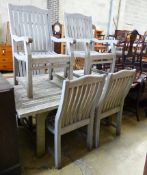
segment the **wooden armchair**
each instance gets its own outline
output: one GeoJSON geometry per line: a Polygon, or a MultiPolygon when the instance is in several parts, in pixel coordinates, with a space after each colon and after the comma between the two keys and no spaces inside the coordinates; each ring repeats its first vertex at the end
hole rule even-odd
{"type": "MultiPolygon", "coordinates": [[[[91,16],[85,16],[81,14],[71,14],[65,13],[64,18],[65,38],[71,38],[75,40],[76,41],[74,47],[74,57],[82,58],[85,60],[84,69],[84,74],[90,74],[92,69],[92,66],[95,65],[103,65],[101,66],[102,68],[104,64],[109,64],[109,72],[114,72],[115,62],[115,48],[114,44],[117,42],[114,40],[99,40],[93,37],[92,23],[92,19],[91,16]],[[110,48],[111,46],[112,53],[107,53],[109,52],[103,53],[102,53],[94,51],[94,45],[95,43],[104,44],[109,44],[110,48]]],[[[67,44],[67,51],[70,55],[70,49],[69,44],[67,44]]]]}
{"type": "Polygon", "coordinates": [[[95,106],[99,101],[102,91],[105,80],[105,75],[93,76],[95,75],[86,75],[88,76],[81,77],[76,80],[70,80],[72,81],[66,80],[64,81],[62,91],[60,104],[57,112],[55,118],[55,122],[51,122],[54,121],[49,117],[51,116],[48,117],[47,128],[54,134],[54,138],[55,160],[55,165],[58,169],[61,165],[61,137],[62,135],[72,131],[79,128],[87,125],[88,127],[87,134],[87,144],[90,150],[92,148],[93,138],[93,134],[94,114],[95,106]]]}
{"type": "Polygon", "coordinates": [[[102,95],[99,103],[96,109],[96,113],[95,120],[96,118],[95,127],[95,145],[97,148],[99,144],[100,126],[100,121],[105,118],[114,115],[112,114],[116,114],[116,124],[113,124],[113,125],[116,129],[116,134],[120,136],[121,128],[122,114],[123,110],[124,100],[129,91],[135,77],[135,70],[124,70],[111,74],[108,75],[107,80],[103,89],[102,95]]]}
{"type": "MultiPolygon", "coordinates": [[[[14,80],[15,86],[18,82],[18,78],[17,80],[16,77],[21,76],[26,76],[26,81],[27,93],[28,97],[33,97],[33,91],[32,72],[35,73],[45,72],[49,68],[49,74],[51,80],[52,78],[53,68],[57,67],[64,68],[64,69],[68,68],[68,78],[72,80],[73,68],[72,57],[69,55],[58,54],[54,52],[53,46],[53,42],[66,42],[66,39],[59,39],[52,37],[52,33],[48,10],[41,9],[33,6],[18,6],[9,4],[8,7],[9,11],[10,25],[10,30],[12,41],[13,58],[14,80]]],[[[72,44],[72,40],[68,40],[70,46],[72,44]]]]}

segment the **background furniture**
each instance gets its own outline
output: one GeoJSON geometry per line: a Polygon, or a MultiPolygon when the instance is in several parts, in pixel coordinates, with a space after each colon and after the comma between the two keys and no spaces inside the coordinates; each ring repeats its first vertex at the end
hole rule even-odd
{"type": "Polygon", "coordinates": [[[0,71],[12,71],[13,69],[12,53],[12,49],[10,45],[0,44],[0,71]]]}
{"type": "Polygon", "coordinates": [[[134,109],[136,114],[137,121],[141,120],[140,119],[139,114],[140,108],[143,108],[145,110],[145,114],[147,117],[147,110],[146,112],[147,108],[147,77],[139,77],[139,79],[138,79],[133,83],[131,88],[125,100],[125,108],[131,110],[129,109],[134,109]]]}
{"type": "MultiPolygon", "coordinates": [[[[55,36],[57,38],[62,38],[62,23],[61,25],[58,21],[52,25],[53,36],[55,36]]],[[[54,43],[54,51],[59,54],[61,54],[61,43],[54,43]]]]}
{"type": "Polygon", "coordinates": [[[141,36],[138,32],[137,30],[133,30],[133,31],[126,33],[126,31],[125,31],[121,34],[124,34],[119,38],[121,39],[118,45],[117,44],[116,55],[117,59],[116,66],[117,70],[123,69],[126,68],[136,68],[138,72],[139,71],[142,72],[142,55],[144,48],[144,44],[143,40],[141,36]],[[126,39],[125,37],[126,35],[126,39]]]}
{"type": "Polygon", "coordinates": [[[64,77],[69,77],[67,78],[72,79],[73,70],[73,65],[72,61],[71,56],[67,55],[58,54],[54,52],[52,45],[53,45],[53,41],[56,42],[61,42],[66,40],[59,39],[52,36],[52,31],[50,22],[49,17],[49,11],[45,10],[32,6],[17,6],[9,4],[8,9],[9,9],[10,25],[10,31],[12,39],[12,43],[14,70],[14,82],[16,86],[17,82],[16,77],[24,75],[26,79],[26,84],[25,82],[28,97],[31,98],[33,97],[33,86],[32,73],[45,73],[47,68],[49,72],[49,78],[52,79],[53,77],[53,70],[58,67],[63,68],[64,70],[64,77]],[[23,49],[19,50],[17,49],[21,42],[23,49]]]}
{"type": "Polygon", "coordinates": [[[102,91],[105,80],[105,75],[101,75],[97,76],[87,75],[88,76],[81,77],[75,80],[70,81],[66,80],[64,81],[62,90],[61,99],[55,119],[53,115],[53,119],[49,118],[47,125],[48,129],[54,134],[54,139],[55,165],[58,169],[61,165],[61,136],[74,130],[84,126],[87,126],[87,144],[90,150],[92,148],[93,138],[93,133],[94,115],[95,105],[98,104],[99,99],[102,91]]]}
{"type": "Polygon", "coordinates": [[[124,70],[111,74],[108,75],[107,80],[103,89],[103,92],[99,103],[96,110],[96,120],[95,125],[96,123],[95,130],[95,145],[97,148],[99,144],[100,130],[100,123],[101,119],[112,116],[114,114],[116,114],[116,123],[111,125],[116,128],[116,134],[120,136],[121,128],[122,114],[123,110],[124,100],[130,89],[134,79],[135,75],[135,69],[133,70],[124,70]]]}
{"type": "Polygon", "coordinates": [[[19,175],[20,173],[20,167],[18,151],[18,143],[17,134],[16,117],[16,113],[14,95],[14,90],[12,86],[4,79],[0,76],[0,174],[5,175],[19,175]]]}
{"type": "MultiPolygon", "coordinates": [[[[95,43],[94,46],[95,51],[102,52],[106,52],[107,50],[107,46],[104,44],[95,43]]],[[[104,40],[105,34],[104,36],[103,31],[99,30],[96,30],[96,26],[95,28],[94,33],[94,38],[95,38],[99,40],[104,40]]]]}

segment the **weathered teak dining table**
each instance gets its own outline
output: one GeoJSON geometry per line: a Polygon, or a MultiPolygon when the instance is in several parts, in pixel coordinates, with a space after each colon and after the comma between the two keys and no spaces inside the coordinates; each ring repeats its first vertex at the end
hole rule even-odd
{"type": "MultiPolygon", "coordinates": [[[[45,152],[45,121],[49,111],[58,108],[58,107],[60,100],[62,84],[62,81],[52,80],[51,82],[49,79],[48,74],[44,75],[39,75],[34,77],[33,80],[34,85],[33,98],[28,98],[24,87],[25,86],[19,85],[14,86],[15,96],[16,107],[18,118],[22,119],[23,118],[27,118],[31,116],[36,119],[36,153],[38,157],[43,155],[45,152]]],[[[12,78],[7,80],[12,84],[12,78]]],[[[20,80],[25,83],[25,79],[24,78],[20,80]]]]}

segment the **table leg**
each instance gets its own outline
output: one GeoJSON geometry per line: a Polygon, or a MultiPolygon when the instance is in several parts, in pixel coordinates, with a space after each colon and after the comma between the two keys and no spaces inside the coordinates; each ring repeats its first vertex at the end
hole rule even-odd
{"type": "Polygon", "coordinates": [[[42,156],[45,152],[45,120],[47,116],[47,112],[43,112],[45,113],[37,114],[36,119],[36,153],[38,157],[42,156]]]}

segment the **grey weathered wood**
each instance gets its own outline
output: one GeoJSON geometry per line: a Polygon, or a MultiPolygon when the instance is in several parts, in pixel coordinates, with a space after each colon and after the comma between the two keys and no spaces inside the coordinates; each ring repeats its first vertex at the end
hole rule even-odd
{"type": "MultiPolygon", "coordinates": [[[[54,109],[58,108],[61,96],[61,91],[62,83],[57,81],[56,79],[51,81],[48,80],[48,76],[47,74],[45,75],[39,75],[33,76],[34,88],[34,98],[32,99],[27,97],[27,93],[23,85],[21,84],[27,84],[25,83],[26,79],[23,77],[24,78],[19,78],[19,82],[21,81],[22,83],[18,85],[14,86],[16,107],[17,113],[17,114],[20,119],[24,118],[28,118],[32,115],[35,120],[36,118],[36,150],[37,156],[42,156],[45,152],[45,120],[48,112],[54,109]]],[[[8,79],[11,84],[13,84],[13,79],[11,78],[12,79],[8,79]]]]}
{"type": "MultiPolygon", "coordinates": [[[[49,65],[56,66],[63,68],[68,67],[69,71],[68,78],[72,79],[73,68],[72,63],[72,57],[69,55],[58,54],[54,52],[53,47],[52,31],[50,22],[49,17],[48,10],[41,9],[33,6],[18,6],[10,4],[8,6],[9,12],[10,26],[10,30],[12,41],[13,60],[14,66],[14,81],[17,85],[16,77],[25,73],[26,78],[27,82],[27,91],[28,97],[33,97],[33,91],[32,72],[40,73],[41,69],[49,69],[49,65]],[[22,64],[18,64],[19,68],[16,65],[16,61],[22,64]],[[26,71],[22,70],[26,68],[26,71]]],[[[66,40],[56,39],[56,41],[61,42],[66,40]]],[[[49,73],[53,73],[50,70],[49,73]]],[[[52,77],[52,75],[49,76],[52,77]]]]}
{"type": "Polygon", "coordinates": [[[54,135],[55,157],[55,165],[58,169],[61,165],[61,135],[65,134],[79,128],[87,125],[88,129],[87,144],[90,150],[92,148],[93,140],[93,134],[94,116],[94,112],[96,105],[98,102],[100,98],[105,80],[105,75],[87,75],[75,80],[70,80],[72,81],[66,80],[64,81],[62,90],[61,99],[56,116],[55,117],[55,127],[51,126],[49,122],[48,127],[48,128],[54,135]]]}
{"type": "MultiPolygon", "coordinates": [[[[84,74],[90,74],[91,72],[91,68],[93,64],[103,64],[108,63],[111,65],[110,68],[110,72],[114,72],[115,63],[116,57],[115,48],[114,44],[118,41],[112,40],[98,40],[94,38],[93,39],[92,20],[91,16],[85,16],[81,14],[71,14],[65,13],[64,18],[65,37],[68,38],[73,38],[75,41],[74,53],[74,57],[79,57],[85,59],[84,70],[84,74]],[[110,44],[110,47],[112,51],[112,53],[101,53],[94,51],[94,43],[99,43],[110,44]]],[[[68,42],[67,45],[67,52],[70,54],[71,51],[69,46],[70,46],[68,42]]]]}
{"type": "Polygon", "coordinates": [[[36,117],[36,153],[38,157],[42,156],[45,152],[45,122],[48,112],[44,112],[44,113],[37,114],[36,117]]]}
{"type": "Polygon", "coordinates": [[[104,118],[113,115],[111,114],[116,114],[116,134],[119,135],[120,135],[121,131],[122,111],[123,111],[124,100],[131,87],[132,84],[135,77],[135,71],[137,70],[123,70],[118,72],[109,74],[107,77],[106,82],[103,89],[102,95],[98,104],[96,108],[96,113],[95,119],[96,117],[95,128],[95,145],[97,148],[99,144],[100,126],[100,120],[104,118]]]}

